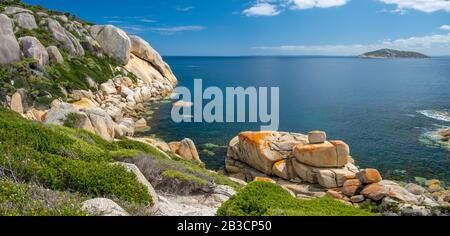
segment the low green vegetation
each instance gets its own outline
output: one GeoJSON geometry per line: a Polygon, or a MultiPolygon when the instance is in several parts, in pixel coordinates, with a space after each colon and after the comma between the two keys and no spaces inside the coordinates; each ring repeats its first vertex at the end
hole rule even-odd
{"type": "Polygon", "coordinates": [[[312,200],[303,200],[292,197],[286,190],[275,184],[264,182],[251,182],[237,194],[232,197],[219,208],[216,215],[223,216],[371,216],[376,214],[346,205],[329,197],[325,197],[312,200]]]}
{"type": "Polygon", "coordinates": [[[44,27],[34,29],[30,30],[22,28],[18,28],[20,29],[15,33],[17,39],[18,38],[28,36],[36,37],[41,43],[44,47],[53,46],[58,46],[59,44],[53,37],[49,31],[44,27]]]}
{"type": "Polygon", "coordinates": [[[122,140],[118,142],[119,147],[127,150],[132,149],[141,151],[136,155],[127,151],[122,151],[114,152],[115,160],[129,162],[137,165],[139,168],[155,188],[168,192],[179,194],[188,194],[206,191],[216,185],[227,185],[237,190],[240,190],[240,185],[223,175],[206,169],[202,164],[194,162],[183,160],[173,153],[165,153],[151,146],[137,141],[127,140],[122,140]]]}
{"type": "Polygon", "coordinates": [[[216,184],[227,185],[239,190],[240,186],[225,176],[205,169],[203,165],[183,160],[173,153],[166,153],[150,145],[127,139],[123,139],[116,142],[109,142],[90,132],[62,126],[50,125],[29,121],[6,109],[0,107],[0,178],[14,180],[23,183],[35,183],[43,187],[54,191],[69,192],[74,192],[85,198],[104,197],[112,199],[125,206],[129,209],[135,209],[139,214],[143,214],[139,206],[152,205],[152,200],[144,186],[136,181],[136,177],[121,167],[113,164],[114,161],[123,161],[135,163],[157,189],[187,194],[210,189],[216,184]]]}
{"type": "Polygon", "coordinates": [[[109,57],[105,56],[102,59],[93,54],[88,52],[82,57],[76,57],[69,59],[69,57],[63,53],[65,56],[65,60],[64,64],[60,64],[54,65],[48,69],[49,78],[53,80],[58,82],[58,84],[63,86],[69,89],[83,89],[87,90],[90,89],[85,79],[89,77],[98,83],[102,83],[114,77],[114,69],[117,64],[115,60],[109,57]]]}
{"type": "Polygon", "coordinates": [[[208,182],[194,175],[190,175],[179,171],[169,170],[164,170],[161,176],[164,178],[174,179],[177,180],[185,182],[187,182],[202,186],[206,186],[208,183],[208,182]]]}
{"type": "Polygon", "coordinates": [[[81,202],[83,199],[80,195],[65,192],[51,191],[35,185],[20,184],[7,180],[0,180],[0,215],[3,216],[84,216],[88,214],[81,209],[81,202]]]}
{"type": "Polygon", "coordinates": [[[152,199],[148,194],[145,186],[136,181],[136,177],[121,167],[110,164],[113,160],[110,151],[120,151],[119,147],[114,143],[110,143],[87,131],[72,129],[66,127],[46,125],[25,120],[18,115],[0,107],[0,168],[4,171],[0,171],[0,177],[13,178],[23,182],[30,182],[37,183],[49,189],[63,191],[74,191],[89,197],[105,197],[116,198],[133,203],[141,203],[152,204],[152,199]]]}

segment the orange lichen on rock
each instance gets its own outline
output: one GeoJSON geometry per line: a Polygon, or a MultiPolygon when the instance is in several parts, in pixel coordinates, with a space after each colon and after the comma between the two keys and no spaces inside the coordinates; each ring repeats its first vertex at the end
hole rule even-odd
{"type": "Polygon", "coordinates": [[[297,145],[294,149],[294,154],[297,160],[302,163],[316,167],[343,167],[348,162],[339,161],[338,155],[335,146],[327,141],[321,144],[317,144],[297,145]]]}
{"type": "Polygon", "coordinates": [[[378,170],[374,169],[365,169],[356,174],[358,178],[362,183],[366,184],[377,183],[381,181],[382,179],[381,175],[378,170]]]}
{"type": "Polygon", "coordinates": [[[275,184],[276,182],[272,179],[265,177],[256,177],[255,176],[254,181],[266,182],[275,184]]]}
{"type": "Polygon", "coordinates": [[[245,140],[251,143],[256,144],[260,144],[265,141],[265,139],[273,134],[274,133],[269,131],[266,131],[262,132],[243,132],[239,134],[239,139],[241,140],[245,140]]]}

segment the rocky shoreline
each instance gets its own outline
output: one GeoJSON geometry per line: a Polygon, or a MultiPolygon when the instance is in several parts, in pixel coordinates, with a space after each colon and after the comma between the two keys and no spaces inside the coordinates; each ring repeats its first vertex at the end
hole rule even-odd
{"type": "MultiPolygon", "coordinates": [[[[22,114],[29,119],[48,123],[63,124],[70,118],[74,128],[82,128],[96,133],[107,140],[112,140],[119,137],[133,135],[135,126],[145,126],[145,120],[136,121],[130,118],[143,110],[145,101],[161,99],[169,96],[177,82],[169,66],[164,62],[159,54],[145,41],[137,36],[129,36],[122,30],[111,25],[84,25],[77,21],[69,21],[65,15],[50,16],[43,12],[35,12],[40,16],[37,24],[32,11],[18,7],[6,7],[4,13],[9,15],[0,14],[2,21],[2,27],[6,28],[3,38],[8,38],[7,48],[19,49],[19,43],[22,45],[22,51],[16,50],[6,54],[6,49],[2,49],[2,55],[8,56],[0,61],[2,65],[10,64],[22,57],[38,60],[39,65],[43,67],[52,64],[65,63],[57,46],[50,46],[45,48],[37,38],[30,36],[19,38],[19,42],[15,39],[13,32],[13,21],[8,17],[13,17],[16,28],[34,29],[38,27],[46,27],[58,43],[73,56],[85,55],[85,49],[81,46],[81,42],[87,42],[90,49],[100,56],[104,54],[117,60],[119,64],[116,68],[112,68],[117,75],[103,83],[99,84],[87,76],[85,79],[90,88],[89,90],[73,89],[69,91],[62,87],[65,98],[58,98],[51,102],[49,109],[34,106],[27,91],[23,89],[18,90],[10,96],[6,96],[5,104],[12,110],[22,114]],[[80,37],[75,37],[71,31],[76,33],[80,37]],[[70,103],[61,101],[73,101],[70,103]]],[[[39,70],[45,71],[45,67],[39,70]]]]}
{"type": "MultiPolygon", "coordinates": [[[[319,198],[329,195],[346,204],[358,207],[365,203],[381,206],[384,215],[437,215],[446,214],[434,208],[440,206],[449,207],[450,191],[443,188],[437,180],[429,181],[427,188],[412,184],[404,185],[383,179],[377,169],[359,169],[350,155],[350,148],[343,140],[327,141],[325,132],[315,131],[307,135],[281,132],[243,132],[231,141],[225,161],[226,176],[204,169],[195,144],[191,139],[186,138],[178,142],[170,142],[142,137],[133,137],[136,130],[146,128],[146,120],[135,118],[143,111],[145,102],[164,99],[170,96],[178,81],[170,68],[148,42],[137,36],[129,35],[113,25],[93,25],[63,14],[42,9],[8,5],[0,12],[0,64],[9,77],[5,77],[4,90],[0,91],[2,105],[30,120],[44,123],[50,127],[55,124],[96,134],[110,143],[128,142],[126,148],[115,150],[114,157],[106,149],[108,163],[106,167],[118,166],[135,176],[152,200],[152,204],[142,208],[154,215],[215,215],[218,208],[248,182],[260,181],[278,184],[296,198],[303,199],[319,198]],[[86,70],[81,79],[77,70],[86,70]],[[147,145],[142,147],[132,141],[147,145]]],[[[101,196],[83,201],[82,208],[92,215],[131,215],[122,206],[108,198],[101,196]]],[[[60,159],[78,155],[64,146],[56,148],[60,159]]],[[[76,141],[85,145],[96,143],[92,139],[76,141]]],[[[72,136],[71,143],[79,137],[72,136]]],[[[443,132],[444,139],[449,136],[443,132]]],[[[2,169],[1,176],[6,175],[2,169]]]]}
{"type": "Polygon", "coordinates": [[[243,132],[233,139],[230,143],[225,163],[228,175],[247,181],[259,180],[275,183],[289,191],[292,195],[302,199],[312,199],[328,195],[349,205],[360,207],[363,203],[378,206],[384,215],[438,215],[447,214],[435,209],[440,206],[449,207],[450,191],[442,187],[439,180],[429,180],[426,188],[413,183],[403,184],[388,180],[383,180],[379,172],[375,169],[359,169],[350,155],[350,149],[347,144],[340,140],[327,141],[325,132],[319,131],[314,131],[306,135],[282,132],[243,132]]]}

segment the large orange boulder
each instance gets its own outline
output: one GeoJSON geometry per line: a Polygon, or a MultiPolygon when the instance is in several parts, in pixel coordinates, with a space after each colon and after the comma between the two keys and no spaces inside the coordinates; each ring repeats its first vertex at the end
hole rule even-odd
{"type": "Polygon", "coordinates": [[[362,186],[361,182],[357,179],[352,179],[345,181],[345,182],[342,188],[342,193],[350,197],[355,195],[362,186]]]}
{"type": "Polygon", "coordinates": [[[368,184],[377,183],[381,181],[382,179],[381,175],[378,170],[374,169],[365,169],[363,170],[362,170],[358,173],[356,175],[359,180],[364,184],[368,184]]]}
{"type": "Polygon", "coordinates": [[[385,187],[386,186],[380,183],[372,183],[374,184],[367,185],[361,192],[361,194],[370,199],[376,201],[378,201],[389,195],[389,189],[385,187]]]}
{"type": "Polygon", "coordinates": [[[281,160],[276,162],[273,166],[272,170],[275,175],[286,180],[289,180],[295,178],[296,176],[293,169],[291,161],[286,159],[285,160],[281,160]]]}
{"type": "Polygon", "coordinates": [[[294,148],[294,154],[297,160],[302,163],[312,166],[322,168],[327,168],[344,167],[348,162],[349,150],[348,145],[341,141],[332,141],[330,142],[326,141],[320,144],[315,144],[299,145],[294,148]]]}
{"type": "Polygon", "coordinates": [[[260,132],[243,132],[239,134],[238,138],[233,139],[230,145],[227,155],[233,159],[241,161],[258,170],[268,175],[276,174],[283,178],[289,178],[288,173],[288,168],[287,163],[279,163],[274,168],[274,164],[282,160],[290,158],[293,148],[298,145],[303,145],[307,143],[307,137],[303,135],[282,132],[262,131],[260,132]]]}

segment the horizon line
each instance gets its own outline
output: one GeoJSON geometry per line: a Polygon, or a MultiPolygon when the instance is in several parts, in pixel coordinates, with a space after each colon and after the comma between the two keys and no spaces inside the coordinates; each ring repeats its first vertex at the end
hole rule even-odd
{"type": "MultiPolygon", "coordinates": [[[[162,55],[160,56],[167,57],[346,57],[350,58],[354,57],[358,58],[360,56],[358,55],[309,55],[305,54],[305,55],[300,54],[298,55],[162,55]]],[[[450,55],[426,55],[431,58],[442,57],[450,57],[450,55]]],[[[415,59],[413,58],[390,58],[392,59],[415,59]]],[[[417,58],[420,59],[425,59],[423,58],[417,58]]],[[[370,59],[372,58],[368,58],[366,59],[370,59]]],[[[374,58],[372,59],[376,59],[378,58],[374,58]]],[[[389,58],[385,58],[388,59],[390,59],[389,58]]]]}

